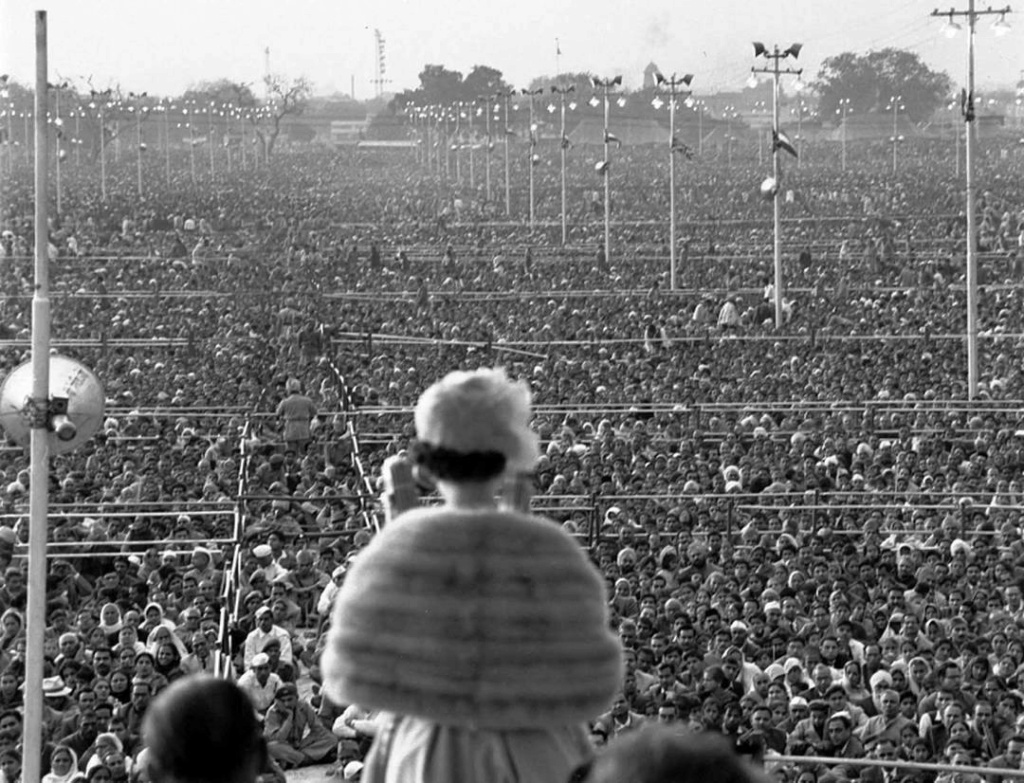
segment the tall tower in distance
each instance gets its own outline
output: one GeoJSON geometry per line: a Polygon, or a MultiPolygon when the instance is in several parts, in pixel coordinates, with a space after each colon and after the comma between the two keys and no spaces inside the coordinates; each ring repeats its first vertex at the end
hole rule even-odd
{"type": "Polygon", "coordinates": [[[374,29],[375,49],[375,78],[372,80],[375,88],[375,97],[379,99],[384,95],[384,85],[391,82],[386,75],[386,59],[385,40],[380,30],[376,28],[374,29]]]}

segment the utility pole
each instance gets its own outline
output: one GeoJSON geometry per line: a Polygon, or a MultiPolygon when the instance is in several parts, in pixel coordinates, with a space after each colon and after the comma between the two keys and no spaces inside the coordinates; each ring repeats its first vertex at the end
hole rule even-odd
{"type": "Polygon", "coordinates": [[[542,87],[532,91],[525,88],[521,92],[528,97],[529,103],[529,230],[533,232],[535,220],[535,177],[534,168],[539,162],[539,158],[536,153],[536,148],[538,140],[538,127],[535,121],[535,107],[534,100],[535,96],[543,92],[542,87]]]}
{"type": "Polygon", "coordinates": [[[498,93],[496,97],[503,98],[504,102],[504,157],[505,179],[505,196],[506,216],[511,217],[511,194],[510,171],[509,142],[512,131],[510,127],[510,97],[516,93],[511,89],[506,92],[498,93]]]}
{"type": "Polygon", "coordinates": [[[575,84],[562,87],[553,84],[551,91],[559,95],[560,103],[560,169],[561,222],[561,243],[563,247],[567,244],[567,199],[566,176],[566,160],[569,142],[566,132],[566,95],[575,91],[575,84]]]}
{"type": "Polygon", "coordinates": [[[954,22],[954,17],[966,18],[968,25],[967,48],[967,86],[962,95],[961,108],[965,125],[965,146],[967,246],[966,251],[968,398],[973,401],[977,396],[979,376],[978,337],[978,281],[977,258],[977,223],[975,209],[974,165],[976,152],[975,73],[975,30],[977,17],[1000,14],[1000,20],[992,25],[998,34],[1005,33],[1009,29],[1004,16],[1012,11],[1009,5],[998,9],[987,8],[982,11],[975,10],[975,0],[969,0],[967,11],[948,10],[944,11],[934,10],[930,16],[947,18],[946,31],[955,35],[961,27],[954,22]]]}
{"type": "Polygon", "coordinates": [[[610,143],[615,140],[609,129],[609,119],[610,111],[609,107],[610,91],[614,88],[622,85],[622,76],[618,75],[612,78],[602,79],[593,76],[591,80],[594,88],[601,88],[603,92],[604,124],[604,158],[599,168],[604,180],[604,245],[605,263],[609,265],[611,261],[610,238],[610,143]]]}
{"type": "Polygon", "coordinates": [[[669,181],[670,197],[669,201],[670,219],[669,223],[670,237],[670,290],[675,290],[677,278],[676,220],[675,154],[681,150],[675,135],[675,114],[677,107],[677,97],[683,93],[687,97],[691,96],[691,91],[680,92],[680,87],[689,87],[694,76],[690,73],[678,78],[674,73],[671,77],[666,77],[658,71],[655,75],[656,82],[659,87],[668,89],[669,97],[670,130],[669,139],[669,181]]]}
{"type": "Polygon", "coordinates": [[[799,76],[803,69],[781,68],[781,62],[791,56],[796,60],[802,48],[802,44],[796,43],[781,52],[777,44],[770,52],[761,42],[753,42],[755,57],[764,57],[771,65],[763,68],[751,67],[752,79],[756,79],[756,74],[760,73],[772,75],[773,115],[772,130],[773,134],[772,155],[774,186],[773,191],[774,263],[774,304],[776,329],[781,329],[783,325],[783,272],[781,246],[781,214],[780,209],[781,181],[779,131],[779,84],[781,75],[788,74],[799,76]]]}

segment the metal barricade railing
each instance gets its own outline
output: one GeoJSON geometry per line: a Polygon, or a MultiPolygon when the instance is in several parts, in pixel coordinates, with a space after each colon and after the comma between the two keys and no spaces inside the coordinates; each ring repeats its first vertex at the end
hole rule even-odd
{"type": "Polygon", "coordinates": [[[885,760],[870,758],[851,758],[816,756],[773,755],[764,755],[764,764],[767,770],[779,765],[804,766],[836,766],[879,767],[892,770],[925,771],[929,772],[966,773],[989,777],[1007,777],[1024,778],[1024,769],[998,768],[979,766],[915,762],[899,760],[885,760]]]}

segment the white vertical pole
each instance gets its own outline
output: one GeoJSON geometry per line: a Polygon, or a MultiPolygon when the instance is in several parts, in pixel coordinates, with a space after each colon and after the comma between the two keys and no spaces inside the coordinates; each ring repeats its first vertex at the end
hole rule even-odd
{"type": "Polygon", "coordinates": [[[781,199],[782,193],[780,175],[779,148],[776,142],[779,126],[779,79],[780,70],[779,65],[780,55],[777,46],[775,48],[773,80],[773,123],[772,150],[773,174],[775,189],[773,204],[774,250],[774,301],[776,329],[781,330],[783,325],[783,276],[781,242],[781,199]]]}
{"type": "Polygon", "coordinates": [[[604,179],[604,236],[605,264],[611,264],[610,241],[610,174],[609,155],[610,151],[609,138],[609,84],[606,80],[604,87],[604,157],[605,167],[603,175],[604,179]]]}
{"type": "Polygon", "coordinates": [[[965,107],[965,155],[967,230],[966,275],[967,297],[967,352],[968,374],[968,400],[975,400],[978,389],[979,362],[978,355],[978,326],[977,321],[978,307],[977,232],[975,209],[974,183],[973,179],[976,136],[974,114],[975,67],[974,58],[975,24],[975,0],[968,0],[968,26],[967,103],[965,107]]]}
{"type": "Polygon", "coordinates": [[[675,202],[676,196],[675,173],[675,151],[673,147],[675,139],[675,127],[676,93],[675,77],[673,74],[670,95],[670,114],[669,165],[670,200],[669,198],[670,221],[670,290],[676,290],[677,272],[676,231],[676,207],[675,202]]]}
{"type": "Polygon", "coordinates": [[[29,530],[27,615],[23,773],[22,781],[37,781],[41,779],[41,758],[43,723],[43,646],[46,621],[46,560],[48,504],[49,442],[45,411],[49,398],[49,360],[50,324],[47,195],[48,142],[47,133],[47,11],[36,11],[36,45],[35,134],[36,140],[35,177],[35,289],[32,302],[32,399],[37,409],[30,435],[30,525],[29,530]]]}
{"type": "Polygon", "coordinates": [[[566,157],[567,153],[565,140],[566,136],[565,111],[565,91],[560,91],[560,138],[559,143],[560,149],[561,183],[561,235],[562,239],[561,243],[563,247],[567,244],[567,201],[566,178],[566,157]]]}

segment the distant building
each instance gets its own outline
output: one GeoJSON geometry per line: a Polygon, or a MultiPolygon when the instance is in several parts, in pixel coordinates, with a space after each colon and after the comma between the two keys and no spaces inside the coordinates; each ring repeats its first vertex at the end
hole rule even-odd
{"type": "Polygon", "coordinates": [[[353,144],[365,138],[366,133],[369,123],[367,119],[361,120],[331,120],[330,125],[330,140],[332,144],[337,145],[353,144]]]}

